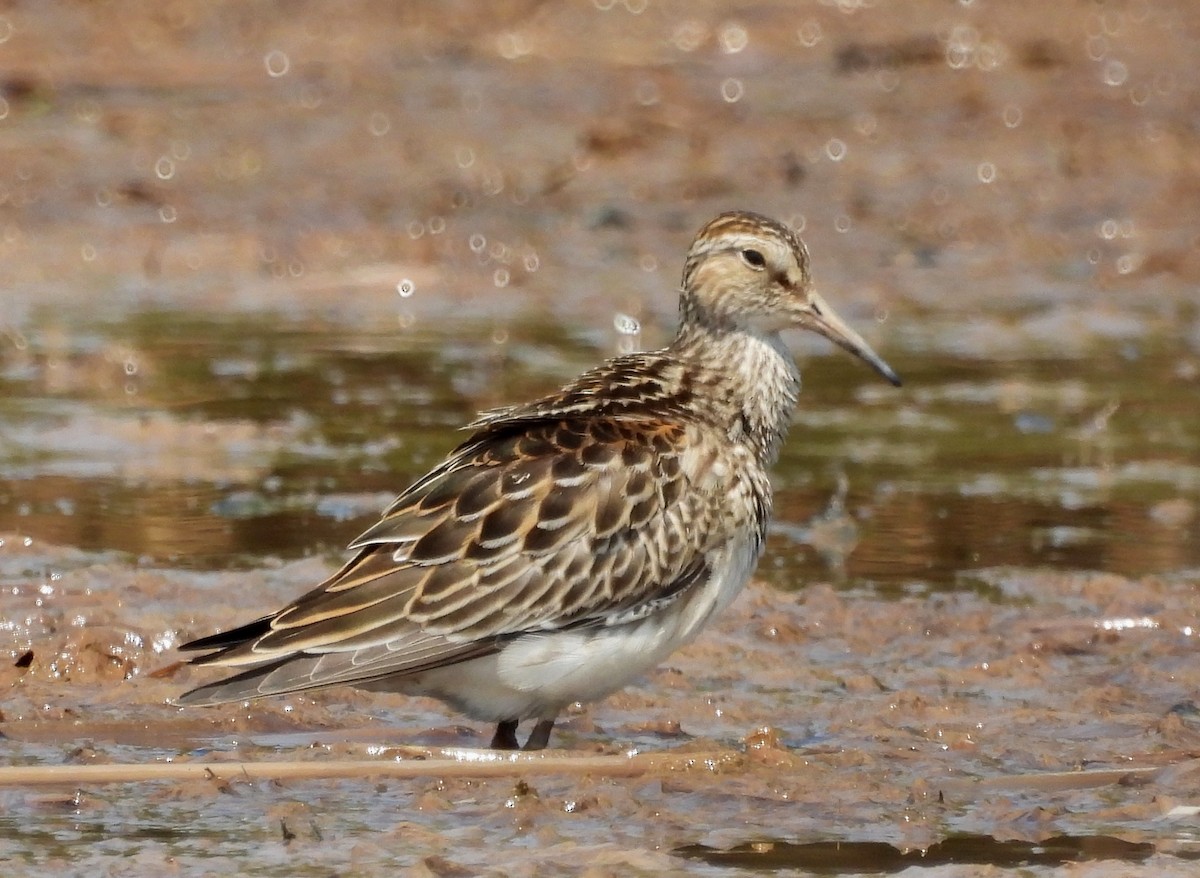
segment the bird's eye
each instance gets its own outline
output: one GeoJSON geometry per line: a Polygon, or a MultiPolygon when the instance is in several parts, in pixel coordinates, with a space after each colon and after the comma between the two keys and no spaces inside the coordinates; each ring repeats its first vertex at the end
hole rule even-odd
{"type": "Polygon", "coordinates": [[[752,268],[759,270],[765,267],[765,259],[762,253],[753,249],[743,249],[740,254],[744,262],[752,268]]]}

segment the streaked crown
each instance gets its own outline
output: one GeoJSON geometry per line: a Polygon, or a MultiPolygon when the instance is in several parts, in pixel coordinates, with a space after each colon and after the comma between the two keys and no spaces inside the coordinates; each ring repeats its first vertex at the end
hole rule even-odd
{"type": "Polygon", "coordinates": [[[808,251],[794,230],[775,220],[746,210],[722,213],[705,225],[694,238],[685,263],[681,309],[684,320],[739,326],[747,323],[759,324],[765,317],[773,330],[794,322],[789,315],[807,296],[810,285],[808,251]]]}

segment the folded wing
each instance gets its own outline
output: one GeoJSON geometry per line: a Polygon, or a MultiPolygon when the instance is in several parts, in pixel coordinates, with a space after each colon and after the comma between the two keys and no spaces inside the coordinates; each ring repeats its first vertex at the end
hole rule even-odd
{"type": "Polygon", "coordinates": [[[569,418],[488,425],[398,499],[376,524],[351,544],[357,555],[325,582],[278,613],[234,630],[186,644],[183,649],[215,651],[195,661],[246,669],[237,676],[187,693],[182,703],[211,703],[418,672],[488,654],[517,634],[638,617],[670,601],[707,577],[706,555],[726,537],[714,531],[724,492],[723,478],[712,479],[711,458],[685,427],[637,419],[569,418]]]}

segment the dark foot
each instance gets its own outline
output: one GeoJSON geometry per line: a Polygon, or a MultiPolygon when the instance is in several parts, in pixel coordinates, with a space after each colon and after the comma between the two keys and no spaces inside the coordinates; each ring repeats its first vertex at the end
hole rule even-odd
{"type": "Polygon", "coordinates": [[[523,749],[527,751],[539,750],[547,747],[550,739],[551,732],[555,723],[555,719],[541,719],[536,724],[525,744],[523,749]]]}
{"type": "Polygon", "coordinates": [[[507,720],[499,723],[490,745],[491,749],[502,750],[519,750],[520,746],[516,736],[518,720],[507,720]]]}

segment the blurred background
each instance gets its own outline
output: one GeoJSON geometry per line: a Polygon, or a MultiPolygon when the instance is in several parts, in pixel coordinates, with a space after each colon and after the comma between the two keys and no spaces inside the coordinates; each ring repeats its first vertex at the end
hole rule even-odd
{"type": "MultiPolygon", "coordinates": [[[[0,603],[6,648],[28,680],[122,683],[167,661],[175,642],[261,611],[306,589],[399,491],[443,456],[476,410],[536,396],[610,354],[664,344],[673,331],[679,273],[693,232],[718,211],[737,207],[771,214],[803,230],[819,289],[907,380],[897,391],[818,338],[792,338],[806,381],[796,425],[777,470],[776,522],[760,573],[776,598],[829,587],[838,600],[979,599],[987,606],[1028,606],[1099,574],[1120,577],[1104,599],[1063,604],[1091,623],[1191,633],[1200,556],[1200,109],[1200,15],[1187,0],[685,2],[613,0],[562,2],[69,2],[5,3],[0,13],[0,603]],[[95,629],[108,663],[62,633],[70,618],[95,629]],[[112,581],[128,590],[117,604],[102,594],[112,581]]],[[[117,713],[126,698],[161,711],[160,690],[100,690],[79,697],[117,713]]],[[[36,716],[42,695],[25,694],[7,716],[36,716]]],[[[1145,709],[1165,711],[1187,686],[1145,709]]]]}
{"type": "Polygon", "coordinates": [[[1200,24],[1186,3],[859,3],[679,3],[598,0],[573,3],[48,3],[11,6],[0,20],[0,201],[1,529],[78,547],[109,548],[204,567],[339,546],[457,440],[451,431],[478,409],[543,393],[606,354],[664,343],[672,330],[681,259],[695,229],[722,208],[751,208],[792,222],[810,242],[818,285],[904,373],[909,385],[897,394],[818,340],[796,338],[808,381],[799,428],[780,469],[787,577],[815,560],[812,541],[838,561],[847,528],[812,535],[804,522],[823,508],[875,510],[849,574],[889,585],[947,582],[964,567],[1035,561],[1141,572],[1197,563],[1200,210],[1197,93],[1190,80],[1200,24]]]}

